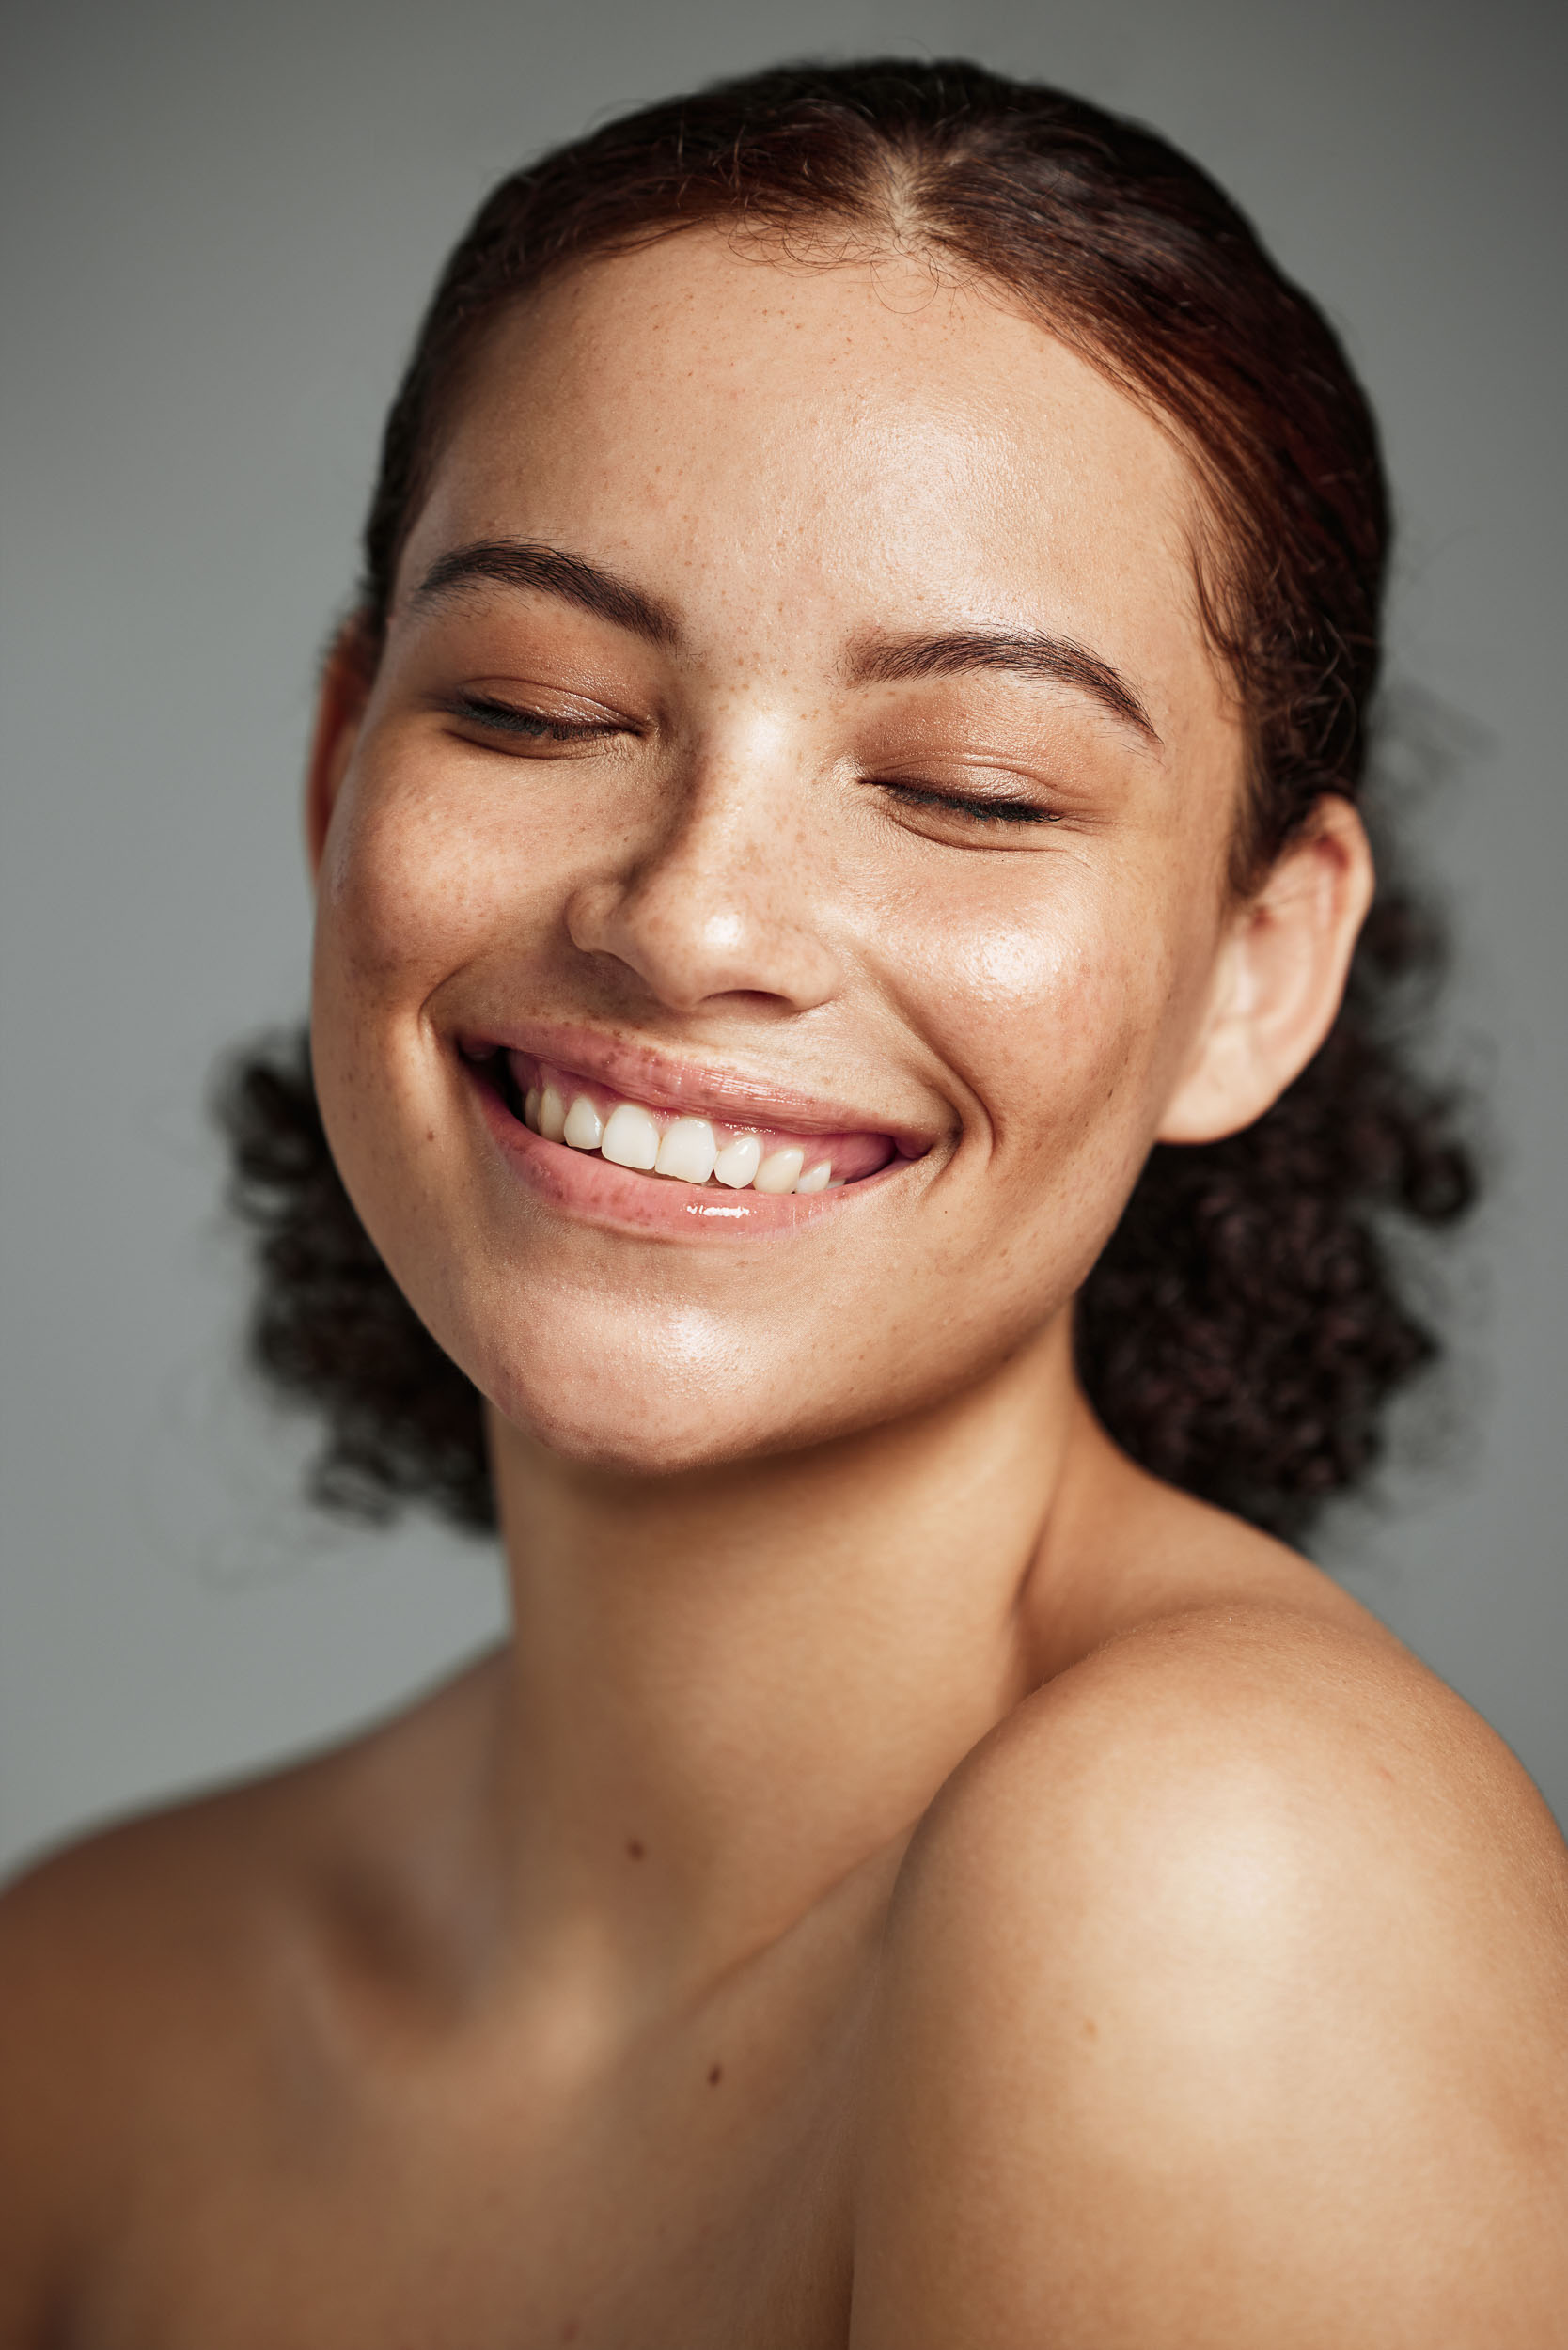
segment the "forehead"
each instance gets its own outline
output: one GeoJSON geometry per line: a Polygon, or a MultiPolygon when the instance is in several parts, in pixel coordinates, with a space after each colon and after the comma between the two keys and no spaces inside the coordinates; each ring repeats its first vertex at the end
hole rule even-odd
{"type": "Polygon", "coordinates": [[[1143,673],[1156,701],[1209,672],[1191,565],[1196,486],[1186,461],[1164,426],[1042,324],[1008,306],[991,288],[941,277],[919,257],[852,263],[769,258],[705,229],[573,270],[506,313],[485,337],[463,385],[403,569],[409,578],[447,547],[484,537],[525,536],[571,546],[759,640],[770,630],[980,621],[1068,630],[1143,673]]]}

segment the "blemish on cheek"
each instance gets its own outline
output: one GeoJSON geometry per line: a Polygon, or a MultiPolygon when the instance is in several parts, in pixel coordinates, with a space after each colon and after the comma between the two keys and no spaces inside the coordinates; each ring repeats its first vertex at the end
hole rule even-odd
{"type": "Polygon", "coordinates": [[[646,1848],[640,1840],[634,1838],[627,1840],[625,1850],[628,1857],[635,1861],[639,1861],[646,1856],[646,1848]]]}
{"type": "Polygon", "coordinates": [[[562,2326],[559,2338],[562,2342],[569,2342],[576,2341],[579,2335],[579,2325],[575,2317],[567,2318],[562,2326]]]}
{"type": "Polygon", "coordinates": [[[1091,2017],[1087,2017],[1082,2020],[1085,2038],[1091,2042],[1097,2040],[1099,2033],[1098,2024],[1091,2017]]]}
{"type": "Polygon", "coordinates": [[[709,2086],[717,2086],[721,2081],[723,2069],[721,2064],[715,2063],[710,2067],[707,2076],[709,2086]]]}

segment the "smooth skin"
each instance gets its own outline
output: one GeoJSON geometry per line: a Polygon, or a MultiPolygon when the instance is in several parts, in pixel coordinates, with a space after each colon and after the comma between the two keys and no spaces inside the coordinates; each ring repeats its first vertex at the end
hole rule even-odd
{"type": "Polygon", "coordinates": [[[1070,1307],[1155,1138],[1194,1142],[1249,1123],[1306,1063],[1332,1023],[1372,877],[1358,819],[1335,799],[1247,899],[1227,880],[1243,785],[1242,719],[1199,620],[1196,480],[1168,431],[1039,323],[911,258],[788,261],[703,230],[564,276],[488,336],[405,552],[385,653],[370,677],[351,632],[326,673],[308,796],[320,899],[313,1025],[323,1114],[355,1204],[419,1314],[488,1396],[516,1637],[395,1722],[295,1771],[106,1834],[39,1869],[8,1897],[0,1928],[0,2342],[14,2350],[1541,2350],[1568,2342],[1568,1853],[1501,1742],[1351,1600],[1289,1550],[1144,1477],[1099,1430],[1073,1378],[1070,1307]],[[924,1153],[781,1235],[710,1246],[563,1210],[518,1184],[480,1116],[463,1044],[517,1017],[572,1025],[630,1050],[848,1104],[924,1153]],[[895,676],[889,647],[989,630],[1067,639],[1125,682],[1147,727],[1069,676],[992,666],[895,676]],[[631,626],[547,588],[485,581],[420,593],[442,558],[478,543],[555,548],[635,589],[660,626],[631,626]]]}

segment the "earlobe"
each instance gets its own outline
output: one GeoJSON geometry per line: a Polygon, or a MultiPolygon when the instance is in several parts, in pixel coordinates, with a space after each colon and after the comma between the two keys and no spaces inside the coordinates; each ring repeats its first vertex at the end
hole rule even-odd
{"type": "Polygon", "coordinates": [[[1255,895],[1235,908],[1216,956],[1213,984],[1200,1035],[1156,1135],[1159,1141],[1199,1143],[1238,1132],[1258,1119],[1298,1075],[1323,1043],[1339,1010],[1354,947],[1372,896],[1374,873],[1364,827],[1352,803],[1337,794],[1321,798],[1305,831],[1288,845],[1255,895]]]}
{"type": "Polygon", "coordinates": [[[304,815],[307,854],[312,878],[318,877],[333,810],[356,744],[374,669],[373,654],[363,617],[356,615],[337,635],[323,664],[306,771],[304,815]]]}

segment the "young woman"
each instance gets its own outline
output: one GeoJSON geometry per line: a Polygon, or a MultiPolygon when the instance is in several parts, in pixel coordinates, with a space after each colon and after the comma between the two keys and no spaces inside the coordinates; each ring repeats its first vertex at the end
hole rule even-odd
{"type": "Polygon", "coordinates": [[[1214,186],[1160,141],[1078,102],[961,66],[897,63],[771,73],[620,121],[501,187],[449,263],[389,423],[360,604],[327,661],[307,793],[320,913],[308,1073],[258,1063],[232,1098],[249,1205],[266,1226],[263,1356],[328,1408],[327,1493],[377,1503],[415,1492],[502,1529],[516,1610],[510,1645],[384,1729],[300,1769],[96,1839],[25,1880],[4,1913],[0,2342],[35,2350],[1159,2350],[1179,2344],[1543,2350],[1568,2338],[1568,1856],[1529,1780],[1482,1722],[1275,1535],[1371,1460],[1382,1399],[1429,1349],[1383,1261],[1382,1229],[1461,1205],[1463,1164],[1377,1026],[1400,919],[1377,915],[1344,994],[1374,883],[1357,800],[1387,532],[1373,427],[1333,337],[1214,186]]]}

